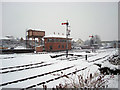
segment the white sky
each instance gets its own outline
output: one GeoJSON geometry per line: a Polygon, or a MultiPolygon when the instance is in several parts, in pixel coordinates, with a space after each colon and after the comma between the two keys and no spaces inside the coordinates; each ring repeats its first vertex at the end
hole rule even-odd
{"type": "Polygon", "coordinates": [[[100,36],[102,40],[114,40],[118,39],[118,3],[116,2],[57,2],[59,3],[55,2],[3,2],[2,5],[2,35],[3,37],[7,35],[12,35],[16,37],[25,37],[25,32],[27,28],[31,28],[44,30],[46,31],[46,35],[53,34],[54,32],[62,34],[63,32],[65,35],[65,31],[66,27],[60,24],[63,22],[66,22],[67,19],[70,23],[71,37],[73,37],[73,39],[82,38],[80,39],[85,40],[89,38],[89,35],[96,35],[96,34],[100,36]]]}

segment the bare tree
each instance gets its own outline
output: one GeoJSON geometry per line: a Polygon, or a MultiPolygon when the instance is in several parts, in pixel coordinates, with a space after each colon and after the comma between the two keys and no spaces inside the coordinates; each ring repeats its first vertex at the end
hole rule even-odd
{"type": "Polygon", "coordinates": [[[88,40],[86,40],[84,44],[86,45],[90,45],[97,44],[100,46],[101,44],[101,40],[99,35],[96,35],[92,37],[88,40]]]}
{"type": "Polygon", "coordinates": [[[99,35],[95,35],[94,38],[94,43],[100,45],[101,45],[101,40],[99,35]]]}

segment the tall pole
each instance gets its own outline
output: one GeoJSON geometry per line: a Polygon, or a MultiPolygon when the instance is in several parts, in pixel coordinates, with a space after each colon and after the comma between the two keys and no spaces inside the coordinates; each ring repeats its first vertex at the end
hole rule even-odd
{"type": "Polygon", "coordinates": [[[69,26],[68,19],[66,23],[62,23],[62,25],[66,25],[66,59],[68,56],[68,35],[70,35],[68,32],[68,28],[69,26]]]}
{"type": "Polygon", "coordinates": [[[67,19],[66,28],[66,59],[68,56],[68,26],[69,24],[67,19]]]}

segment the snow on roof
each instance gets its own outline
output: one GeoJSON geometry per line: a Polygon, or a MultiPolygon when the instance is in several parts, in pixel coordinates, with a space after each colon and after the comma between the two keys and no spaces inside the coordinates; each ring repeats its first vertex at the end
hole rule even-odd
{"type": "Polygon", "coordinates": [[[17,47],[13,49],[27,49],[25,47],[21,46],[17,46],[17,47]]]}
{"type": "Polygon", "coordinates": [[[79,39],[74,39],[72,40],[76,42],[78,40],[79,39]]]}
{"type": "Polygon", "coordinates": [[[6,39],[10,39],[9,38],[5,37],[0,37],[0,40],[6,39]]]}
{"type": "Polygon", "coordinates": [[[84,41],[80,38],[76,38],[78,39],[72,39],[76,42],[79,41],[83,42],[84,41]]]}
{"type": "Polygon", "coordinates": [[[3,37],[0,37],[0,40],[9,40],[14,38],[3,37]]]}
{"type": "MultiPolygon", "coordinates": [[[[44,36],[44,38],[54,37],[59,38],[66,38],[66,36],[64,35],[57,35],[53,34],[53,35],[44,36]]],[[[73,37],[69,37],[67,38],[71,38],[73,37]]]]}
{"type": "Polygon", "coordinates": [[[31,30],[40,31],[44,31],[46,30],[37,29],[29,28],[26,30],[31,30]]]}

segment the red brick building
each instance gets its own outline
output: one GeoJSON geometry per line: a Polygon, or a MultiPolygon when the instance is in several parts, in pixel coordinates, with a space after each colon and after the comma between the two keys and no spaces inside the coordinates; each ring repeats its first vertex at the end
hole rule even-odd
{"type": "MultiPolygon", "coordinates": [[[[66,41],[66,37],[65,36],[61,36],[54,35],[50,36],[45,36],[44,39],[44,45],[45,51],[59,51],[66,50],[67,45],[66,41]]],[[[68,42],[67,40],[68,44],[68,50],[72,49],[71,48],[71,42],[72,38],[68,38],[68,42]]]]}
{"type": "Polygon", "coordinates": [[[26,35],[27,39],[28,40],[32,39],[32,48],[35,48],[35,40],[37,37],[39,45],[41,45],[42,39],[45,35],[45,31],[41,31],[33,29],[29,29],[27,32],[27,37],[26,35]]]}
{"type": "Polygon", "coordinates": [[[30,43],[29,39],[32,39],[32,49],[33,47],[36,51],[37,52],[41,52],[45,51],[49,52],[56,51],[61,51],[66,50],[66,49],[67,45],[69,47],[67,49],[70,50],[71,48],[71,42],[72,38],[68,38],[66,43],[66,36],[54,35],[49,36],[45,36],[45,31],[40,31],[33,29],[29,29],[27,32],[27,39],[30,43]],[[38,43],[40,44],[36,45],[35,43],[35,39],[37,38],[38,39],[38,43]],[[44,38],[44,44],[41,43],[43,38],[44,38]],[[68,41],[68,45],[67,43],[68,41]]]}

